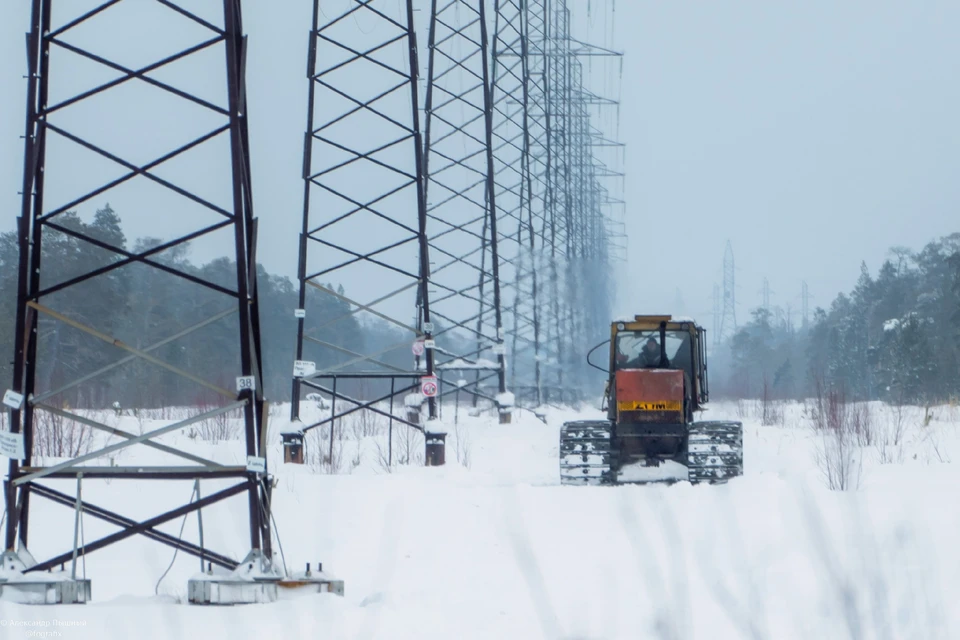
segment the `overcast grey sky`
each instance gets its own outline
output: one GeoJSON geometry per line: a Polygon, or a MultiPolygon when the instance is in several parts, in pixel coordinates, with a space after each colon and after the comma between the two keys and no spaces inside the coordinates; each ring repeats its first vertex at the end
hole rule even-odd
{"type": "MultiPolygon", "coordinates": [[[[757,0],[680,2],[641,0],[617,0],[615,45],[625,52],[621,137],[627,144],[627,215],[630,244],[629,278],[622,279],[619,311],[673,311],[678,287],[689,313],[709,326],[713,284],[720,281],[725,240],[732,240],[737,260],[738,320],[758,304],[763,277],[770,279],[774,303],[800,307],[801,281],[807,280],[816,304],[825,304],[855,281],[861,259],[875,272],[892,244],[918,248],[931,239],[957,230],[953,216],[959,196],[960,90],[955,79],[960,65],[960,4],[947,1],[906,2],[902,0],[771,2],[757,0]]],[[[248,63],[252,156],[257,213],[264,222],[258,258],[272,271],[294,275],[302,193],[300,174],[306,96],[305,59],[311,0],[248,1],[243,5],[251,46],[248,63]]],[[[23,41],[29,1],[6,2],[0,22],[0,229],[11,229],[20,206],[25,57],[23,41]]],[[[574,0],[571,5],[584,21],[588,0],[574,0]]],[[[589,0],[595,12],[602,0],[589,0]]]]}

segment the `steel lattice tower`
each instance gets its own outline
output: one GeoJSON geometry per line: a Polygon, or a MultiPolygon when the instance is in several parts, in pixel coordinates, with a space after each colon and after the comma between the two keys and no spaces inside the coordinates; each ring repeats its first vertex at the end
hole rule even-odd
{"type": "Polygon", "coordinates": [[[481,395],[502,405],[502,419],[509,420],[506,380],[505,336],[501,271],[506,267],[515,272],[516,255],[505,260],[499,251],[503,232],[498,212],[493,133],[493,103],[486,5],[482,0],[433,0],[431,7],[425,116],[424,179],[429,250],[432,262],[429,279],[431,311],[436,326],[436,370],[472,376],[459,386],[473,396],[475,402],[481,395]],[[484,393],[484,383],[495,379],[497,397],[484,393]]]}
{"type": "MultiPolygon", "coordinates": [[[[304,220],[300,243],[300,302],[292,417],[299,421],[304,390],[321,391],[332,399],[329,416],[305,425],[301,432],[332,424],[359,411],[371,411],[423,431],[418,419],[400,419],[380,405],[386,400],[393,406],[394,396],[419,392],[420,378],[434,373],[434,350],[427,348],[422,355],[410,355],[411,344],[427,344],[434,338],[428,282],[430,275],[418,86],[418,61],[413,0],[399,5],[391,0],[357,0],[340,14],[320,23],[320,0],[315,0],[308,58],[308,120],[304,146],[304,220]],[[364,344],[344,335],[338,343],[320,337],[368,319],[385,325],[396,333],[390,344],[364,344]],[[324,298],[346,304],[343,313],[323,318],[315,309],[324,298]],[[334,281],[349,282],[349,291],[327,284],[334,281]]],[[[436,399],[428,400],[429,418],[437,417],[436,399]]]]}
{"type": "Polygon", "coordinates": [[[570,57],[565,49],[569,25],[565,1],[548,0],[545,4],[546,16],[546,28],[544,45],[545,65],[545,106],[549,123],[547,146],[548,161],[546,195],[546,210],[551,239],[550,279],[552,288],[553,308],[549,330],[557,345],[558,357],[554,370],[556,387],[560,390],[561,398],[568,396],[572,383],[571,376],[580,348],[573,333],[571,316],[574,311],[570,304],[572,296],[569,286],[572,252],[572,207],[570,158],[571,128],[569,113],[571,106],[570,83],[570,57]]]}
{"type": "Polygon", "coordinates": [[[729,240],[726,245],[723,266],[723,309],[720,327],[720,340],[731,338],[737,330],[736,314],[735,267],[733,249],[729,240]]]}
{"type": "Polygon", "coordinates": [[[719,346],[721,333],[720,334],[721,316],[721,297],[719,284],[715,283],[713,289],[713,309],[712,316],[713,344],[714,347],[719,346]]]}
{"type": "Polygon", "coordinates": [[[542,263],[543,233],[542,199],[535,187],[532,165],[537,162],[532,147],[535,141],[531,133],[533,123],[530,113],[531,82],[527,9],[524,0],[495,0],[496,22],[492,56],[493,62],[494,149],[496,161],[497,214],[501,239],[500,250],[506,261],[512,261],[512,274],[501,272],[502,282],[514,300],[506,302],[506,322],[511,368],[510,387],[521,395],[521,401],[538,406],[543,402],[542,376],[541,279],[538,271],[542,263]]]}
{"type": "Polygon", "coordinates": [[[125,2],[69,3],[33,0],[28,39],[28,79],[22,207],[18,222],[20,257],[17,308],[11,432],[22,437],[23,457],[10,461],[6,485],[6,550],[16,550],[30,575],[38,574],[138,534],[228,569],[237,568],[236,559],[158,530],[161,525],[234,496],[247,495],[250,547],[266,569],[271,564],[270,479],[267,472],[255,260],[256,224],[252,204],[244,62],[246,51],[239,0],[227,0],[203,14],[186,4],[166,1],[132,9],[125,2]],[[68,396],[99,410],[98,382],[121,376],[149,389],[163,375],[219,397],[213,408],[137,436],[67,405],[68,396]],[[201,498],[141,522],[82,498],[81,485],[101,479],[189,481],[228,479],[233,482],[201,498]],[[193,290],[203,300],[194,317],[168,317],[159,325],[150,306],[143,307],[144,329],[133,336],[115,323],[106,292],[116,292],[118,273],[131,272],[157,286],[170,280],[193,290]],[[247,465],[224,465],[159,442],[159,437],[234,411],[241,412],[247,465]],[[34,562],[29,557],[29,527],[36,497],[69,507],[71,523],[91,516],[119,530],[78,547],[76,531],[62,525],[65,552],[34,562]],[[38,432],[52,420],[63,430],[89,428],[121,440],[47,467],[35,457],[38,432]],[[96,222],[85,224],[99,204],[109,200],[152,241],[128,251],[123,238],[95,233],[96,222]],[[169,255],[189,243],[203,243],[230,261],[220,278],[185,270],[169,255]],[[212,338],[221,341],[223,381],[201,375],[189,359],[189,343],[212,338]],[[133,448],[165,459],[164,463],[132,466],[95,464],[103,456],[129,453],[133,448]],[[85,265],[79,274],[57,266],[57,251],[68,244],[85,265]],[[80,370],[65,371],[58,358],[68,348],[90,354],[80,370]],[[141,51],[113,45],[143,31],[144,19],[151,23],[141,51]],[[221,81],[194,87],[180,70],[186,66],[221,81]],[[76,497],[54,488],[50,481],[75,480],[76,497]],[[91,84],[81,87],[77,67],[85,64],[91,84]],[[203,161],[202,178],[190,168],[203,161]],[[84,164],[83,181],[75,168],[84,164]]]}
{"type": "Polygon", "coordinates": [[[556,81],[552,71],[555,66],[552,56],[551,31],[551,0],[528,0],[524,7],[527,29],[528,73],[528,129],[530,138],[529,161],[531,180],[531,206],[537,218],[541,243],[538,272],[543,274],[544,283],[541,288],[540,325],[543,334],[541,364],[541,398],[543,402],[555,403],[564,401],[571,395],[565,390],[564,361],[569,347],[562,336],[561,327],[562,288],[560,283],[561,263],[565,254],[564,236],[556,215],[557,195],[557,115],[551,108],[556,81]]]}
{"type": "Polygon", "coordinates": [[[602,179],[623,176],[600,163],[594,152],[597,148],[619,145],[600,136],[591,125],[590,107],[616,105],[614,101],[597,96],[585,88],[581,58],[620,56],[615,52],[584,43],[571,35],[571,13],[565,0],[544,1],[544,98],[547,127],[545,197],[545,218],[551,245],[549,267],[553,312],[547,323],[547,333],[557,337],[558,351],[555,381],[558,387],[573,390],[589,385],[584,357],[585,346],[594,337],[604,335],[610,316],[613,294],[611,240],[616,237],[616,223],[603,208],[618,207],[619,199],[610,197],[602,179]]]}

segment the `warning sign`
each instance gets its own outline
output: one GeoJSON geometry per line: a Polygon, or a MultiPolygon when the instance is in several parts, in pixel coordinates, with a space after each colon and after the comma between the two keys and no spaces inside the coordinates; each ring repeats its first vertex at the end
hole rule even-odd
{"type": "Polygon", "coordinates": [[[425,344],[423,340],[418,340],[412,343],[412,351],[415,356],[421,356],[425,351],[425,344]]]}
{"type": "Polygon", "coordinates": [[[0,455],[17,460],[21,460],[25,458],[25,450],[23,437],[22,433],[0,432],[0,455]]]}
{"type": "Polygon", "coordinates": [[[438,393],[438,380],[436,376],[428,376],[421,378],[421,394],[425,397],[435,397],[438,393]]]}

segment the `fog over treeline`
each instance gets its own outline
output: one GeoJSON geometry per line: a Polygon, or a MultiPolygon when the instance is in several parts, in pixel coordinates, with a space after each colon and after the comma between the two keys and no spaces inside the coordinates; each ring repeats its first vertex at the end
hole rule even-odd
{"type": "MultiPolygon", "coordinates": [[[[76,321],[142,351],[194,325],[231,311],[199,330],[165,344],[149,353],[186,372],[230,390],[239,367],[237,304],[234,298],[185,278],[154,267],[136,263],[124,265],[83,282],[63,288],[40,301],[76,321]]],[[[103,407],[119,401],[123,406],[154,407],[163,405],[219,402],[216,395],[178,374],[137,358],[128,363],[59,395],[58,401],[74,406],[103,407]]],[[[270,274],[259,263],[257,270],[265,395],[272,401],[289,400],[296,343],[298,296],[297,285],[288,278],[270,274]]],[[[56,389],[130,355],[99,337],[39,314],[37,391],[56,389]]],[[[310,297],[306,311],[323,329],[313,337],[343,349],[324,349],[315,359],[318,369],[350,359],[349,351],[376,351],[398,343],[400,333],[383,322],[362,323],[349,314],[347,303],[332,295],[310,297]]],[[[49,227],[43,229],[41,287],[49,287],[118,263],[125,256],[49,227]]],[[[0,233],[0,373],[7,386],[12,377],[19,255],[16,233],[0,233]]],[[[72,211],[56,217],[57,225],[123,251],[140,253],[162,244],[158,238],[126,239],[118,212],[105,203],[88,222],[72,211]]],[[[151,261],[230,290],[236,290],[237,274],[235,261],[222,257],[197,266],[190,260],[189,245],[180,245],[151,256],[151,261]]],[[[385,352],[379,359],[400,368],[411,369],[410,349],[385,352]]]]}
{"type": "Polygon", "coordinates": [[[711,362],[714,397],[797,399],[812,397],[824,389],[841,390],[848,399],[917,403],[945,402],[960,396],[960,254],[960,232],[931,241],[919,251],[894,246],[878,269],[870,270],[865,262],[849,293],[840,293],[828,306],[816,308],[805,327],[774,308],[754,308],[749,321],[718,349],[711,362]]]}
{"type": "MultiPolygon", "coordinates": [[[[799,399],[815,396],[819,387],[841,389],[848,398],[923,403],[950,401],[960,394],[960,232],[930,242],[918,251],[895,246],[877,270],[871,271],[865,263],[849,293],[841,293],[829,305],[816,308],[806,325],[775,308],[755,308],[729,341],[712,350],[711,385],[714,397],[799,399]]],[[[56,309],[140,350],[236,305],[228,296],[136,262],[56,293],[56,309]]],[[[196,404],[213,400],[211,394],[181,376],[137,359],[62,395],[61,401],[78,406],[106,406],[117,400],[125,406],[155,407],[164,404],[196,404]]],[[[257,265],[265,392],[274,401],[289,400],[296,338],[297,285],[288,278],[274,275],[257,265]]],[[[348,361],[351,352],[386,350],[379,359],[408,372],[412,365],[409,349],[396,348],[403,336],[384,321],[359,322],[339,297],[314,297],[306,313],[319,320],[315,339],[338,347],[315,352],[318,369],[348,361]]],[[[54,389],[129,355],[96,337],[41,316],[38,390],[54,389]]],[[[157,348],[155,356],[229,389],[237,362],[236,314],[230,314],[196,332],[157,348]]],[[[44,286],[64,282],[123,259],[122,255],[93,245],[65,233],[45,230],[42,245],[44,286]]],[[[19,255],[15,232],[0,235],[0,376],[11,381],[19,255]]],[[[157,238],[126,239],[118,213],[105,203],[87,223],[73,212],[59,217],[58,224],[120,249],[137,253],[159,244],[157,238]]],[[[230,289],[236,282],[236,264],[224,257],[197,266],[190,259],[188,245],[155,254],[155,261],[230,289]]],[[[601,388],[580,390],[586,398],[600,394],[601,388]]]]}

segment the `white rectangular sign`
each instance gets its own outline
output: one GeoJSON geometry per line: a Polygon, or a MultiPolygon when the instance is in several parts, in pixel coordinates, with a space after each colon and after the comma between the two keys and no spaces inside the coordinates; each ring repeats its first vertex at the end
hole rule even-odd
{"type": "Polygon", "coordinates": [[[434,349],[436,345],[436,344],[435,340],[429,339],[431,340],[424,340],[424,347],[427,349],[434,349]]]}
{"type": "Polygon", "coordinates": [[[236,378],[236,387],[238,393],[243,391],[255,389],[255,376],[242,376],[236,378]]]}
{"type": "Polygon", "coordinates": [[[492,350],[494,354],[501,355],[506,353],[506,347],[503,343],[493,344],[492,350]]]}
{"type": "Polygon", "coordinates": [[[302,361],[298,360],[294,362],[294,377],[303,377],[315,373],[316,369],[315,362],[309,361],[302,361]]]}
{"type": "Polygon", "coordinates": [[[20,460],[25,458],[24,440],[22,434],[9,432],[0,432],[0,455],[10,458],[20,460]]]}
{"type": "Polygon", "coordinates": [[[265,473],[266,467],[266,459],[261,457],[252,456],[248,456],[246,468],[249,471],[262,474],[265,473]]]}
{"type": "Polygon", "coordinates": [[[17,393],[11,389],[8,389],[5,393],[2,400],[3,404],[12,409],[19,410],[22,405],[24,397],[22,394],[17,393]]]}
{"type": "Polygon", "coordinates": [[[299,308],[294,310],[294,314],[296,318],[305,318],[305,309],[301,309],[299,308]]]}

